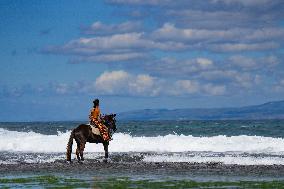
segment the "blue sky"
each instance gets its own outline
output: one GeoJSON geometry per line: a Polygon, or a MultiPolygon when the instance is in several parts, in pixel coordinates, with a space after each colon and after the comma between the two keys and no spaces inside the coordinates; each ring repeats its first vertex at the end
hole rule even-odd
{"type": "Polygon", "coordinates": [[[173,109],[178,108],[225,107],[242,106],[283,99],[284,89],[283,57],[284,27],[284,3],[280,0],[182,0],[178,1],[168,0],[148,0],[62,1],[30,1],[2,0],[0,4],[0,104],[1,108],[0,121],[68,120],[87,119],[94,98],[101,98],[101,108],[104,113],[116,113],[130,110],[150,108],[164,108],[173,109]]]}

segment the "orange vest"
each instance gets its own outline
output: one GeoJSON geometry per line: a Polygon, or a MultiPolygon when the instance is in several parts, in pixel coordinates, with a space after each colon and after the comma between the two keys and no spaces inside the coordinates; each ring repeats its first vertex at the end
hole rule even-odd
{"type": "Polygon", "coordinates": [[[99,107],[95,107],[97,108],[93,108],[91,111],[90,115],[89,116],[90,120],[98,120],[98,119],[100,115],[100,111],[99,107]]]}

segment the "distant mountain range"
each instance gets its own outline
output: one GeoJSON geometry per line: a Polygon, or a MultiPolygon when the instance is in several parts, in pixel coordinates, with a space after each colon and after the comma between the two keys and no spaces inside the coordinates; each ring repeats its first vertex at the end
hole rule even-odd
{"type": "Polygon", "coordinates": [[[208,108],[176,109],[171,110],[165,109],[148,109],[140,110],[125,112],[118,114],[120,120],[228,120],[241,119],[245,120],[252,119],[284,119],[284,101],[276,101],[258,105],[250,106],[235,108],[208,108]]]}

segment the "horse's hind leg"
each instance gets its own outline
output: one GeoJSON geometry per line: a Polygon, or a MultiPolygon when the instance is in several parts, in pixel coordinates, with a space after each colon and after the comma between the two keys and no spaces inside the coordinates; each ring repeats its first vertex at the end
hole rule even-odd
{"type": "Polygon", "coordinates": [[[84,159],[83,154],[86,142],[82,141],[80,145],[80,152],[81,160],[84,161],[84,159]]]}

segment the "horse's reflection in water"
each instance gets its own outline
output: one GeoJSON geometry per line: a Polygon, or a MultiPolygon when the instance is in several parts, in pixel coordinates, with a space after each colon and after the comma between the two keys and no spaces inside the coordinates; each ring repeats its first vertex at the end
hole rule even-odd
{"type": "MultiPolygon", "coordinates": [[[[90,125],[82,124],[76,128],[72,130],[67,147],[67,151],[66,155],[67,157],[67,161],[71,162],[71,157],[72,149],[73,139],[75,139],[77,146],[76,152],[77,158],[79,162],[84,160],[83,154],[86,142],[93,143],[102,143],[104,147],[105,154],[105,158],[104,161],[107,162],[108,154],[108,147],[109,143],[108,141],[104,141],[101,135],[94,134],[90,125]]],[[[116,131],[116,122],[115,118],[116,114],[109,114],[111,115],[107,115],[103,116],[103,121],[104,123],[107,127],[110,135],[114,132],[116,131]]]]}

